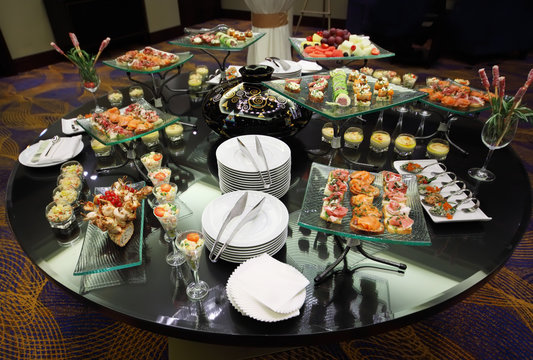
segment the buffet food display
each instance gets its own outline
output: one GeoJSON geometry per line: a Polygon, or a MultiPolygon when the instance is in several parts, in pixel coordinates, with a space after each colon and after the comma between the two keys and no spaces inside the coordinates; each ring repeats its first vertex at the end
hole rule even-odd
{"type": "Polygon", "coordinates": [[[458,113],[465,113],[478,112],[490,108],[489,99],[489,94],[485,91],[480,90],[470,87],[468,81],[463,79],[458,79],[454,80],[448,79],[444,80],[434,77],[430,77],[426,79],[426,87],[418,87],[418,90],[427,93],[428,97],[422,100],[423,101],[447,111],[458,113]]]}
{"type": "Polygon", "coordinates": [[[193,55],[189,53],[176,54],[159,50],[149,46],[147,46],[140,50],[130,50],[113,59],[102,61],[105,65],[129,72],[142,73],[155,73],[169,70],[179,66],[191,59],[193,55]]]}
{"type": "Polygon", "coordinates": [[[211,29],[200,29],[196,30],[190,29],[186,29],[187,35],[182,36],[175,40],[170,41],[171,44],[189,47],[204,49],[232,51],[240,51],[254,43],[265,35],[265,33],[255,33],[250,30],[241,30],[235,29],[223,24],[221,24],[211,29]]]}

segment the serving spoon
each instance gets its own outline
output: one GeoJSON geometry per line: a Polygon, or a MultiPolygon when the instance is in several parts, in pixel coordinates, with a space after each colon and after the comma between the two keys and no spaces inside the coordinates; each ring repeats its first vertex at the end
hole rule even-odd
{"type": "Polygon", "coordinates": [[[439,177],[445,175],[449,175],[452,180],[453,181],[457,179],[457,177],[455,173],[447,171],[443,171],[445,172],[436,173],[438,172],[433,172],[431,173],[432,177],[427,177],[423,175],[417,175],[417,180],[418,184],[428,184],[435,180],[439,177]],[[423,181],[423,182],[420,181],[424,180],[423,181]]]}
{"type": "MultiPolygon", "coordinates": [[[[418,167],[414,169],[410,170],[409,170],[407,166],[409,163],[405,163],[406,164],[401,165],[401,169],[404,171],[414,174],[418,174],[428,167],[435,165],[439,165],[445,172],[447,169],[446,165],[440,162],[436,162],[438,163],[431,163],[427,165],[422,167],[418,167]]],[[[412,163],[414,162],[409,162],[412,163]]]]}
{"type": "Polygon", "coordinates": [[[458,209],[458,207],[465,203],[469,201],[474,201],[474,206],[467,208],[462,208],[461,211],[469,213],[477,210],[480,205],[480,201],[476,198],[465,198],[465,199],[458,201],[455,205],[448,209],[443,209],[443,203],[436,204],[431,209],[430,207],[429,212],[433,215],[443,217],[447,217],[450,215],[454,215],[458,209]]]}
{"type": "Polygon", "coordinates": [[[462,189],[450,192],[451,193],[447,196],[443,196],[439,193],[426,194],[422,201],[426,204],[432,206],[434,206],[436,203],[446,201],[450,198],[458,195],[465,194],[468,196],[464,199],[472,198],[473,194],[471,190],[464,188],[466,189],[462,189]]]}

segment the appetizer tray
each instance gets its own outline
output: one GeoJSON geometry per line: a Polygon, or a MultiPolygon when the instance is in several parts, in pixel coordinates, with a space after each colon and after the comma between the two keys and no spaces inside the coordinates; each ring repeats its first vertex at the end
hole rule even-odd
{"type": "MultiPolygon", "coordinates": [[[[135,103],[139,105],[145,110],[154,112],[159,118],[154,124],[153,128],[148,131],[136,134],[134,132],[131,136],[122,134],[116,136],[110,132],[104,131],[102,130],[93,123],[91,118],[78,118],[76,121],[89,135],[105,145],[113,145],[136,139],[148,134],[158,131],[179,120],[177,116],[166,113],[154,107],[143,98],[135,103]]],[[[123,115],[126,107],[119,110],[123,115]]]]}
{"type": "Polygon", "coordinates": [[[135,73],[150,74],[164,72],[175,68],[185,63],[191,59],[194,55],[189,52],[182,53],[171,53],[179,57],[178,61],[167,66],[156,69],[151,70],[145,69],[139,69],[133,68],[129,66],[120,64],[115,59],[107,60],[103,61],[104,64],[111,67],[128,72],[135,73]]]}
{"type": "MultiPolygon", "coordinates": [[[[335,224],[327,222],[320,217],[324,196],[324,190],[330,171],[338,168],[328,166],[316,163],[313,163],[311,169],[298,223],[300,226],[321,232],[346,237],[376,242],[409,245],[418,245],[427,246],[431,245],[431,239],[424,216],[421,204],[418,198],[416,179],[414,176],[410,175],[403,176],[403,181],[408,185],[407,196],[407,206],[411,208],[409,217],[414,220],[411,234],[391,234],[386,231],[381,234],[372,236],[357,234],[351,231],[350,226],[351,214],[352,208],[350,204],[350,199],[351,195],[348,190],[343,201],[343,205],[349,209],[348,213],[343,219],[341,224],[335,224]]],[[[382,177],[381,173],[375,173],[376,178],[373,185],[379,188],[380,194],[374,201],[374,205],[380,209],[383,207],[381,201],[383,192],[382,183],[382,177]]]]}
{"type": "Polygon", "coordinates": [[[293,48],[298,52],[299,56],[306,60],[318,61],[337,60],[342,60],[347,61],[358,60],[373,59],[386,58],[390,57],[395,56],[395,53],[386,50],[375,44],[372,44],[381,52],[377,55],[358,56],[336,57],[310,57],[303,51],[302,46],[302,42],[306,42],[306,38],[296,38],[290,37],[289,40],[293,48]]]}
{"type": "Polygon", "coordinates": [[[203,43],[201,44],[195,44],[190,41],[191,35],[186,35],[178,38],[175,40],[168,41],[171,44],[191,48],[209,50],[234,52],[241,51],[245,49],[256,42],[263,37],[266,33],[256,33],[254,32],[252,37],[248,38],[244,41],[238,41],[236,46],[233,47],[223,46],[224,45],[216,46],[203,43]]]}
{"type": "MultiPolygon", "coordinates": [[[[475,107],[473,106],[469,106],[465,108],[460,108],[456,106],[450,106],[443,103],[441,101],[432,99],[431,95],[420,99],[423,102],[444,111],[460,115],[466,115],[480,112],[485,110],[490,109],[490,102],[486,100],[484,105],[475,107]]],[[[452,85],[460,87],[465,86],[450,79],[443,80],[448,82],[452,85]]],[[[470,90],[470,93],[475,92],[486,94],[486,92],[478,89],[467,86],[470,90]]],[[[419,91],[423,89],[428,89],[431,87],[427,85],[418,85],[414,87],[419,91]]]]}
{"type": "MultiPolygon", "coordinates": [[[[300,84],[301,89],[299,93],[295,93],[285,90],[285,79],[274,80],[263,82],[264,85],[276,92],[294,101],[310,110],[318,113],[331,120],[342,120],[365,114],[387,109],[401,104],[408,103],[427,96],[425,93],[394,84],[389,84],[389,88],[393,89],[394,93],[390,101],[376,101],[376,96],[372,95],[372,100],[370,106],[362,106],[354,104],[354,93],[350,82],[348,83],[347,90],[351,100],[351,105],[345,107],[333,103],[333,91],[330,78],[329,85],[324,93],[324,101],[319,103],[309,100],[309,84],[315,81],[315,77],[321,75],[329,75],[329,73],[322,73],[320,74],[302,76],[300,84]]],[[[377,79],[371,76],[367,76],[368,84],[372,89],[377,79]]],[[[348,75],[352,69],[342,68],[348,75]]]]}
{"type": "MultiPolygon", "coordinates": [[[[124,247],[120,247],[111,241],[106,232],[104,232],[90,222],[87,223],[85,234],[80,254],[73,274],[77,276],[104,272],[128,268],[141,265],[142,261],[144,214],[144,200],[142,200],[141,205],[137,210],[137,215],[134,221],[134,232],[131,238],[124,247]]],[[[95,187],[95,194],[102,194],[111,187],[95,187]]],[[[143,182],[128,184],[135,189],[140,189],[146,184],[143,182]]]]}
{"type": "MultiPolygon", "coordinates": [[[[437,216],[432,214],[429,210],[432,207],[422,202],[423,196],[418,196],[422,207],[426,212],[433,222],[438,223],[464,222],[477,221],[489,221],[493,219],[488,216],[479,208],[470,213],[461,211],[460,208],[453,216],[453,218],[449,219],[444,216],[437,216]]],[[[431,177],[431,172],[439,172],[444,171],[440,165],[438,165],[436,160],[432,159],[424,159],[422,160],[415,160],[395,161],[393,165],[398,172],[403,175],[410,174],[400,168],[405,164],[409,162],[420,164],[422,166],[433,164],[435,166],[429,166],[419,174],[431,177]]],[[[451,181],[453,180],[448,175],[444,175],[431,182],[431,184],[440,187],[443,183],[451,181]]],[[[456,185],[451,185],[442,191],[444,196],[448,195],[451,191],[455,191],[461,189],[456,185]]],[[[466,194],[462,194],[455,197],[450,198],[450,202],[466,198],[466,194]]],[[[472,202],[466,202],[463,206],[467,208],[475,204],[472,202]]]]}

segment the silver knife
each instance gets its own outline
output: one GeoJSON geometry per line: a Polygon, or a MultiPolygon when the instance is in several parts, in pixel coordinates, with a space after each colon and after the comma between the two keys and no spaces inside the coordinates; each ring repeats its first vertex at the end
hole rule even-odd
{"type": "Polygon", "coordinates": [[[221,237],[221,236],[229,222],[234,218],[242,214],[245,208],[247,202],[248,192],[245,192],[237,201],[233,207],[228,214],[221,227],[218,233],[214,244],[210,254],[209,259],[213,262],[217,261],[218,256],[215,257],[215,253],[216,247],[221,237]]]}
{"type": "Polygon", "coordinates": [[[242,141],[238,138],[237,139],[237,140],[241,148],[245,155],[252,163],[259,175],[263,183],[265,189],[266,189],[270,188],[270,184],[267,184],[264,179],[262,173],[259,168],[253,157],[253,156],[242,141]]]}
{"type": "Polygon", "coordinates": [[[264,153],[262,145],[258,137],[256,135],[255,137],[256,147],[256,151],[258,154],[263,160],[265,165],[268,176],[270,187],[272,184],[272,180],[268,165],[266,157],[264,153]]]}
{"type": "Polygon", "coordinates": [[[264,196],[241,220],[235,228],[221,248],[218,252],[214,259],[209,258],[213,262],[217,262],[218,258],[228,245],[240,229],[247,223],[255,218],[258,214],[266,198],[264,196]]]}

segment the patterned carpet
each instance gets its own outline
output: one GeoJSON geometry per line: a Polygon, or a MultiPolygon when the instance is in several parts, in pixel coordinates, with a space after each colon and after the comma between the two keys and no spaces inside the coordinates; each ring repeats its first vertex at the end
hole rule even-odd
{"type": "MultiPolygon", "coordinates": [[[[77,300],[46,278],[24,254],[11,232],[6,219],[5,195],[8,178],[21,150],[33,141],[40,131],[74,108],[92,99],[80,87],[77,73],[70,63],[63,62],[10,77],[0,79],[0,189],[3,200],[0,207],[0,359],[168,359],[167,338],[114,320],[77,300]]],[[[436,315],[412,325],[380,335],[333,344],[304,347],[259,358],[276,360],[289,359],[533,359],[533,222],[531,222],[521,242],[507,264],[482,288],[464,301],[436,315]]],[[[383,61],[371,62],[370,66],[417,73],[421,78],[431,75],[454,78],[459,77],[477,81],[477,68],[490,67],[493,63],[470,65],[447,59],[439,59],[431,69],[404,66],[383,61]]],[[[533,53],[527,59],[498,61],[507,79],[508,88],[515,90],[522,84],[533,61],[533,53]]],[[[512,144],[533,180],[533,128],[522,127],[512,144]]],[[[112,88],[130,85],[124,73],[101,65],[98,70],[102,78],[101,95],[112,88]]],[[[216,66],[210,58],[195,51],[195,58],[184,66],[184,72],[191,70],[195,64],[207,64],[212,71],[216,66]]],[[[223,19],[205,25],[222,22],[239,29],[245,29],[249,24],[227,19],[223,19]]],[[[244,65],[246,52],[232,55],[229,60],[230,64],[244,65]]],[[[153,45],[163,50],[183,51],[167,43],[153,45]]],[[[530,91],[525,103],[533,106],[533,90],[530,91]]],[[[301,28],[302,33],[310,33],[310,29],[301,28]]]]}

